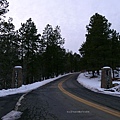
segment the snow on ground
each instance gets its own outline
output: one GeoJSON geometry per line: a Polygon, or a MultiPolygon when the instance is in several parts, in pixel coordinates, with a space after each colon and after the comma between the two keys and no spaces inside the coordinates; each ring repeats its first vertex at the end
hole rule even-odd
{"type": "MultiPolygon", "coordinates": [[[[119,82],[114,81],[114,83],[118,83],[119,85],[119,86],[117,86],[113,88],[109,89],[110,90],[115,91],[113,92],[109,91],[105,91],[107,90],[103,88],[100,88],[101,85],[100,76],[96,77],[98,78],[90,78],[91,74],[83,73],[82,73],[78,76],[77,81],[85,87],[95,92],[99,92],[101,93],[108,94],[116,96],[119,96],[120,98],[120,81],[119,82]]],[[[55,78],[44,80],[45,81],[36,82],[32,84],[27,85],[23,85],[19,88],[10,89],[6,90],[0,90],[0,97],[7,96],[5,95],[10,95],[20,93],[25,93],[30,92],[30,91],[35,89],[46,84],[55,80],[64,76],[66,75],[62,75],[63,76],[59,76],[55,78]]],[[[1,118],[3,120],[15,120],[21,117],[22,112],[15,110],[13,110],[6,115],[1,118]]],[[[20,104],[20,102],[17,103],[20,104]]],[[[65,74],[67,75],[69,74],[65,74]]]]}
{"type": "Polygon", "coordinates": [[[8,114],[1,118],[3,120],[16,120],[20,118],[22,113],[22,112],[12,110],[12,111],[8,113],[8,114]]]}
{"type": "MultiPolygon", "coordinates": [[[[21,87],[12,89],[4,90],[6,89],[0,90],[0,97],[1,97],[14,94],[21,93],[25,93],[38,88],[39,87],[40,87],[48,83],[53,81],[66,75],[69,75],[67,74],[63,75],[61,75],[55,78],[48,79],[43,81],[32,83],[34,84],[22,85],[21,87]]],[[[69,74],[71,74],[70,72],[69,74]]]]}
{"type": "Polygon", "coordinates": [[[99,76],[96,78],[90,78],[91,74],[89,74],[86,72],[84,73],[82,73],[78,76],[77,81],[82,85],[88,89],[90,89],[92,91],[101,93],[106,94],[110,94],[111,95],[120,97],[120,81],[113,81],[113,83],[118,83],[119,85],[115,87],[108,89],[101,88],[101,77],[99,76]]]}
{"type": "MultiPolygon", "coordinates": [[[[57,80],[57,79],[67,75],[69,74],[65,74],[66,75],[61,75],[55,78],[48,79],[43,81],[32,83],[34,84],[24,85],[23,85],[19,88],[10,89],[6,90],[0,90],[0,97],[1,97],[14,94],[21,93],[26,93],[31,91],[32,90],[37,89],[37,88],[42,86],[53,81],[57,80]]],[[[3,120],[16,120],[20,118],[22,114],[23,113],[19,111],[18,112],[16,108],[15,110],[13,110],[1,118],[3,120]]],[[[22,99],[23,99],[25,94],[18,100],[18,101],[16,105],[17,107],[22,103],[20,103],[22,99]]],[[[68,73],[70,74],[72,73],[68,73]]]]}
{"type": "MultiPolygon", "coordinates": [[[[101,77],[99,76],[96,78],[90,78],[91,74],[88,74],[87,72],[85,73],[81,73],[78,77],[77,81],[85,87],[95,92],[101,92],[101,93],[113,95],[118,96],[120,97],[120,81],[113,81],[113,83],[118,83],[119,85],[115,87],[109,89],[105,89],[100,87],[101,85],[101,77]]],[[[48,79],[43,81],[32,83],[34,84],[24,85],[20,86],[22,87],[12,89],[4,90],[6,89],[0,90],[0,97],[1,97],[14,94],[21,93],[25,93],[35,89],[48,83],[53,81],[66,75],[69,75],[67,74],[63,75],[61,75],[55,78],[48,79]]]]}

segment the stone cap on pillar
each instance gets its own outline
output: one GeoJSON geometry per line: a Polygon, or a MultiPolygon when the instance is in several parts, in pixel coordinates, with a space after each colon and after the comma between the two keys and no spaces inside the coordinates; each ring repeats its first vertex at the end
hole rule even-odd
{"type": "Polygon", "coordinates": [[[22,66],[15,66],[14,68],[18,69],[16,68],[21,69],[22,69],[22,66]]]}
{"type": "Polygon", "coordinates": [[[101,69],[111,69],[111,67],[107,66],[106,66],[101,69]]]}

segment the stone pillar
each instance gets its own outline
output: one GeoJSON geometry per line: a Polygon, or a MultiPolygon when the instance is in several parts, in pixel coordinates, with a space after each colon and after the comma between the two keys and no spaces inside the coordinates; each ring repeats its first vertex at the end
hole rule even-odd
{"type": "Polygon", "coordinates": [[[12,88],[16,88],[22,86],[23,81],[22,78],[22,67],[20,66],[15,66],[13,70],[12,81],[12,88]]]}
{"type": "Polygon", "coordinates": [[[101,88],[105,88],[108,89],[112,87],[112,82],[111,69],[110,67],[103,67],[102,69],[101,82],[101,88]]]}
{"type": "Polygon", "coordinates": [[[118,67],[118,78],[120,78],[120,67],[118,67]]]}

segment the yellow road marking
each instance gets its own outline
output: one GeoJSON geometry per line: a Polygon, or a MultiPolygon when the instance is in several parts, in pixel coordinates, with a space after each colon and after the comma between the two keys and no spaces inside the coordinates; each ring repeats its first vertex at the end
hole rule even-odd
{"type": "Polygon", "coordinates": [[[97,109],[105,112],[115,116],[120,117],[120,112],[109,108],[107,107],[102,106],[95,103],[89,101],[81,98],[65,90],[62,86],[62,84],[70,78],[72,77],[70,75],[70,77],[62,81],[58,84],[58,88],[65,94],[76,100],[89,106],[93,107],[97,109]]]}

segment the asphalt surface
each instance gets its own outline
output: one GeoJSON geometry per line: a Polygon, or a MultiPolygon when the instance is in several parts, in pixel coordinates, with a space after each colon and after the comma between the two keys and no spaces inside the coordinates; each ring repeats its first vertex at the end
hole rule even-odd
{"type": "MultiPolygon", "coordinates": [[[[98,104],[104,106],[106,106],[115,110],[120,111],[120,98],[118,97],[107,95],[102,94],[100,93],[96,93],[89,90],[80,85],[76,80],[78,75],[78,72],[77,74],[69,75],[59,79],[55,81],[45,85],[27,94],[21,102],[21,105],[18,110],[22,112],[24,112],[19,120],[119,120],[120,118],[100,110],[82,103],[63,93],[58,87],[59,83],[66,79],[69,79],[64,82],[63,81],[62,87],[69,92],[79,97],[84,99],[98,104]]],[[[7,105],[10,110],[10,108],[14,108],[15,102],[19,99],[20,95],[17,95],[13,96],[9,96],[5,98],[4,99],[0,98],[0,115],[1,115],[1,111],[7,109],[7,105]],[[1,104],[1,100],[2,102],[3,100],[3,104],[1,104]],[[4,100],[7,100],[5,103],[4,100]],[[14,100],[14,103],[9,103],[12,102],[13,102],[14,100]],[[2,105],[4,106],[1,107],[1,105],[2,105]],[[10,99],[10,102],[7,102],[9,101],[10,99]],[[4,104],[7,103],[6,105],[4,104]]]]}
{"type": "Polygon", "coordinates": [[[2,97],[0,97],[0,120],[1,118],[2,117],[11,111],[14,110],[16,104],[19,99],[20,98],[22,94],[15,94],[17,95],[13,95],[2,97]]]}
{"type": "Polygon", "coordinates": [[[79,84],[78,83],[75,79],[76,79],[76,76],[73,76],[73,78],[64,82],[63,84],[63,88],[64,88],[71,93],[72,93],[77,96],[87,100],[95,103],[100,104],[107,107],[120,111],[120,97],[117,97],[105,94],[93,92],[85,88],[79,84]]]}
{"type": "MultiPolygon", "coordinates": [[[[23,112],[22,116],[20,120],[65,120],[114,120],[119,120],[119,118],[110,114],[107,113],[94,108],[80,102],[79,102],[68,96],[59,90],[61,89],[58,88],[58,84],[65,79],[69,77],[69,75],[58,80],[48,84],[44,86],[33,91],[25,96],[25,99],[23,99],[22,104],[19,109],[19,110],[23,112]]],[[[79,74],[73,74],[71,78],[63,83],[63,88],[75,95],[83,98],[98,104],[102,105],[115,109],[119,111],[120,109],[120,105],[119,101],[120,99],[117,97],[115,97],[107,95],[100,94],[92,92],[91,91],[86,89],[82,86],[78,84],[76,80],[78,75],[79,74]]]]}

